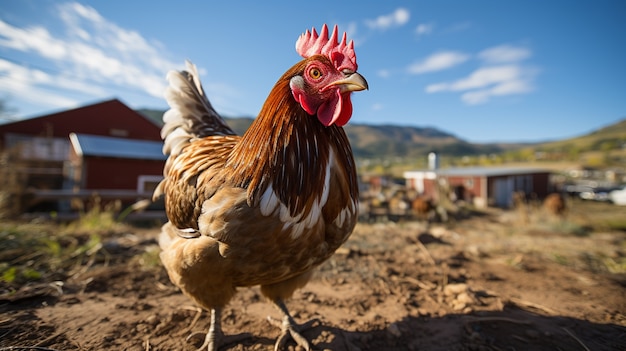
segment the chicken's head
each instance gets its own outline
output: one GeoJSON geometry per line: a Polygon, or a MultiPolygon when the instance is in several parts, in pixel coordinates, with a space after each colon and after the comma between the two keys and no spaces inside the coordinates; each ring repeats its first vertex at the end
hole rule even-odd
{"type": "Polygon", "coordinates": [[[364,77],[356,72],[357,67],[353,41],[346,43],[346,34],[344,33],[341,43],[337,41],[337,26],[335,26],[332,35],[328,39],[328,27],[324,25],[319,37],[314,29],[300,36],[296,44],[296,49],[301,56],[305,57],[303,68],[299,73],[290,79],[290,88],[295,99],[308,114],[317,116],[322,125],[329,126],[335,124],[339,126],[345,125],[349,120],[352,114],[352,105],[350,97],[351,92],[368,89],[368,84],[364,77]]]}

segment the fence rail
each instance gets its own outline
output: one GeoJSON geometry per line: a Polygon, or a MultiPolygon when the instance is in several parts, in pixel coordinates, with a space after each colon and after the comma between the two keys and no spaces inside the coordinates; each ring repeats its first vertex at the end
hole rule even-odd
{"type": "MultiPolygon", "coordinates": [[[[138,203],[142,200],[147,200],[152,198],[152,192],[139,192],[131,190],[109,189],[85,190],[50,190],[32,189],[27,191],[25,195],[29,197],[31,203],[46,201],[78,201],[83,204],[87,203],[91,200],[97,199],[106,203],[107,202],[119,200],[128,203],[138,203]]],[[[123,221],[161,220],[165,221],[167,220],[165,212],[163,208],[139,210],[127,208],[121,209],[123,214],[123,221]]],[[[23,219],[45,218],[64,221],[77,219],[80,215],[81,211],[77,211],[75,207],[74,210],[50,213],[46,212],[30,212],[22,213],[20,217],[23,219]]],[[[138,208],[147,207],[148,203],[146,206],[138,206],[138,208]]]]}
{"type": "Polygon", "coordinates": [[[107,189],[91,190],[80,190],[76,191],[72,190],[43,190],[35,189],[27,191],[27,194],[32,195],[33,200],[56,200],[79,199],[87,199],[99,197],[99,198],[108,200],[112,199],[127,200],[133,200],[148,199],[152,198],[152,192],[140,192],[129,190],[111,190],[107,189]]]}

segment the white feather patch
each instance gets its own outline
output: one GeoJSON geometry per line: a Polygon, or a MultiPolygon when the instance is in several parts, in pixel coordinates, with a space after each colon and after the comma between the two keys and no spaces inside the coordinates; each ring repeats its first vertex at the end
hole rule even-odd
{"type": "Polygon", "coordinates": [[[289,223],[285,223],[283,230],[290,230],[290,236],[293,240],[298,238],[308,229],[305,222],[301,221],[303,222],[299,222],[295,223],[293,222],[289,223]]]}
{"type": "Polygon", "coordinates": [[[267,188],[263,194],[260,199],[260,203],[259,204],[261,213],[265,216],[269,216],[274,213],[275,210],[278,205],[279,201],[278,197],[274,191],[271,183],[267,188]]]}
{"type": "MultiPolygon", "coordinates": [[[[283,225],[283,230],[291,230],[290,237],[296,239],[302,235],[306,230],[311,228],[318,223],[322,215],[322,209],[326,204],[329,196],[330,188],[330,178],[331,170],[334,164],[334,153],[331,149],[328,162],[325,169],[321,196],[314,201],[310,210],[308,213],[302,212],[292,216],[289,207],[280,201],[278,196],[270,184],[262,195],[259,203],[261,212],[265,217],[277,213],[283,225]]],[[[347,218],[347,214],[343,214],[343,217],[347,218]]],[[[347,209],[341,212],[350,211],[351,210],[347,209]]]]}
{"type": "Polygon", "coordinates": [[[355,215],[355,210],[357,206],[357,202],[356,201],[352,201],[348,206],[343,209],[335,219],[333,222],[336,226],[341,227],[342,227],[347,219],[355,215]]]}
{"type": "Polygon", "coordinates": [[[295,216],[291,216],[289,208],[286,206],[281,202],[280,210],[279,215],[280,213],[280,220],[283,222],[288,223],[292,223],[299,222],[302,217],[302,213],[300,213],[295,216]]]}

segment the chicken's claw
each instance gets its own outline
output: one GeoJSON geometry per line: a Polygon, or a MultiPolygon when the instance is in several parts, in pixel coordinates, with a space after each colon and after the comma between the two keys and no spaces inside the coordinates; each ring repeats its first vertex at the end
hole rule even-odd
{"type": "Polygon", "coordinates": [[[205,336],[203,344],[195,351],[210,351],[217,350],[219,346],[219,342],[223,336],[223,333],[220,332],[219,335],[215,334],[211,335],[210,331],[206,333],[202,332],[194,332],[187,337],[186,340],[188,342],[193,338],[200,337],[204,335],[205,336]]]}
{"type": "Polygon", "coordinates": [[[295,323],[295,322],[287,310],[286,307],[282,301],[278,301],[274,303],[283,313],[282,321],[268,316],[268,322],[277,327],[281,328],[281,333],[277,339],[274,349],[276,351],[285,350],[286,343],[292,338],[296,343],[298,345],[307,351],[311,351],[312,349],[309,342],[301,333],[302,331],[310,329],[318,325],[320,320],[314,319],[299,325],[295,323]]]}
{"type": "Polygon", "coordinates": [[[211,312],[211,325],[208,332],[195,332],[189,335],[185,341],[189,341],[193,338],[205,335],[204,342],[196,351],[217,351],[222,346],[236,343],[252,337],[249,333],[244,333],[233,335],[225,335],[221,328],[221,309],[213,309],[211,312]]]}
{"type": "Polygon", "coordinates": [[[221,347],[238,343],[244,340],[248,339],[252,339],[254,337],[249,333],[243,333],[232,335],[226,335],[222,332],[216,333],[212,337],[210,331],[206,333],[204,332],[195,332],[189,335],[186,339],[188,342],[192,339],[198,337],[204,337],[204,341],[202,345],[195,351],[217,351],[221,347]]]}

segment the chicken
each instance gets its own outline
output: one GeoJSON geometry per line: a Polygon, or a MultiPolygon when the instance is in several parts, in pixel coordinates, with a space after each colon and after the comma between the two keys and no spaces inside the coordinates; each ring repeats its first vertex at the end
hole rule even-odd
{"type": "Polygon", "coordinates": [[[255,120],[243,136],[237,136],[212,107],[205,95],[195,66],[188,62],[186,71],[168,73],[169,86],[165,96],[171,108],[164,114],[164,153],[169,155],[164,168],[164,178],[155,191],[155,198],[165,194],[166,211],[169,221],[163,226],[159,239],[160,257],[172,282],[197,304],[211,312],[211,325],[202,348],[215,351],[225,339],[220,326],[220,313],[239,287],[260,285],[262,294],[282,313],[281,332],[274,349],[281,349],[292,339],[305,349],[310,350],[309,342],[301,335],[284,302],[308,282],[314,268],[327,260],[352,232],[357,220],[358,190],[355,165],[349,141],[342,127],[350,120],[352,112],[351,92],[368,89],[367,81],[358,73],[353,41],[347,42],[345,33],[339,42],[336,25],[330,37],[325,24],[318,36],[314,28],[301,35],[296,43],[296,51],[304,58],[284,73],[274,86],[255,120]]]}
{"type": "Polygon", "coordinates": [[[567,208],[566,203],[564,196],[560,193],[550,193],[544,200],[543,205],[546,210],[549,214],[563,219],[565,216],[567,208]]]}

